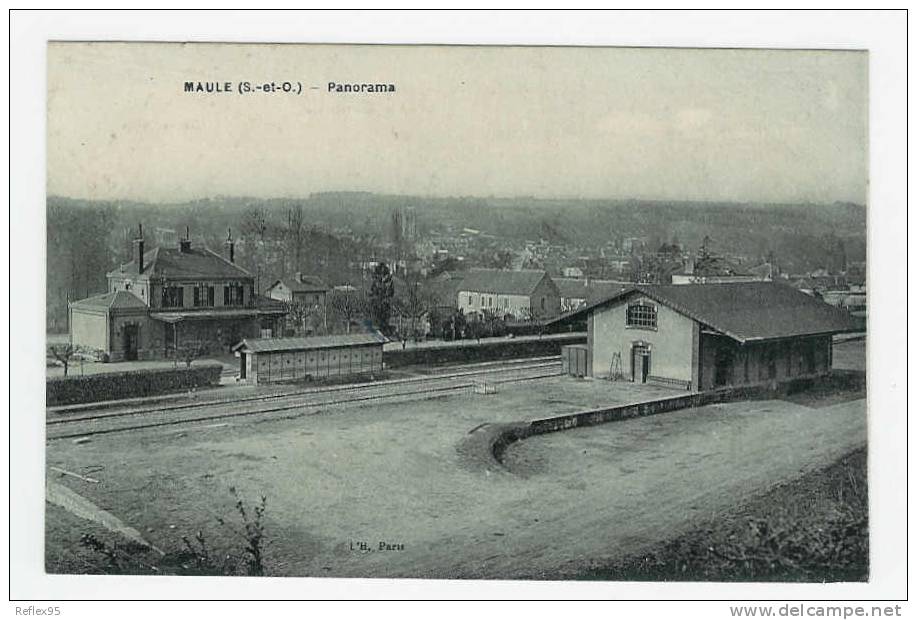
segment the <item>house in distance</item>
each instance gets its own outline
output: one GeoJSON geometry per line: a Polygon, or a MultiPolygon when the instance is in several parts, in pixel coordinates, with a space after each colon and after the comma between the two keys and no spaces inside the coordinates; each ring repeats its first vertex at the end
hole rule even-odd
{"type": "Polygon", "coordinates": [[[245,338],[272,335],[285,310],[282,303],[255,295],[253,276],[235,263],[234,243],[230,232],[225,244],[225,256],[204,248],[193,247],[189,230],[174,248],[159,247],[147,252],[141,226],[133,243],[132,260],[107,274],[109,292],[69,304],[70,341],[74,346],[102,352],[112,361],[122,361],[171,357],[185,348],[194,347],[201,353],[228,353],[231,347],[245,338]]]}
{"type": "Polygon", "coordinates": [[[467,272],[458,287],[457,298],[457,305],[466,315],[474,313],[482,314],[486,311],[490,311],[501,317],[509,315],[515,318],[530,318],[543,319],[557,316],[561,310],[560,293],[557,287],[547,272],[540,270],[520,270],[474,269],[467,272]]]}
{"type": "Polygon", "coordinates": [[[827,374],[832,366],[832,336],[837,333],[858,331],[849,314],[788,286],[769,282],[678,285],[636,285],[558,319],[564,321],[586,318],[588,329],[585,375],[644,383],[653,382],[699,391],[726,386],[768,385],[827,374]]]}
{"type": "Polygon", "coordinates": [[[266,296],[272,299],[289,303],[300,303],[309,307],[324,307],[328,286],[318,277],[297,272],[293,278],[276,280],[265,292],[266,296]]]}

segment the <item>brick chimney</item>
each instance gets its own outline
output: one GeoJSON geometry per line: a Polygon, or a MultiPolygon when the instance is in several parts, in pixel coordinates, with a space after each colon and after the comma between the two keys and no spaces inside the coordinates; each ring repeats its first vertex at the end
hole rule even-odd
{"type": "Polygon", "coordinates": [[[297,271],[295,274],[295,278],[296,282],[301,283],[302,283],[302,276],[303,276],[302,272],[297,271]]]}
{"type": "Polygon", "coordinates": [[[228,236],[225,244],[227,247],[227,257],[229,262],[234,263],[234,241],[232,237],[231,228],[228,228],[228,236]]]}
{"type": "Polygon", "coordinates": [[[138,235],[133,239],[132,246],[132,258],[136,263],[138,267],[138,273],[143,273],[145,266],[145,241],[143,235],[142,224],[138,224],[138,235]]]}
{"type": "Polygon", "coordinates": [[[180,252],[185,253],[190,253],[191,249],[190,227],[186,226],[186,234],[184,238],[179,240],[179,248],[180,252]]]}

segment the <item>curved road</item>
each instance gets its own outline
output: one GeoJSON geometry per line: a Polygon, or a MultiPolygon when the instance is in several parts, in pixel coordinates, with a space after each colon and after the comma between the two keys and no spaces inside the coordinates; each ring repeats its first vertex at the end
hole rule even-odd
{"type": "MultiPolygon", "coordinates": [[[[216,517],[232,519],[234,512],[226,490],[231,484],[249,498],[268,495],[269,570],[281,575],[419,577],[562,577],[676,534],[770,486],[832,462],[866,441],[865,401],[858,400],[816,409],[783,401],[729,403],[535,437],[513,445],[506,454],[507,469],[470,463],[457,447],[474,426],[576,411],[620,399],[625,386],[560,377],[502,386],[498,394],[483,396],[465,393],[424,400],[346,407],[329,415],[242,425],[183,434],[148,431],[100,436],[89,443],[51,442],[47,464],[74,472],[94,471],[99,485],[69,477],[62,481],[166,550],[176,545],[180,534],[204,529],[213,545],[229,548],[239,542],[216,526],[216,517]],[[386,541],[393,550],[359,551],[360,541],[373,548],[386,541]]],[[[49,553],[67,540],[48,540],[49,553]]]]}

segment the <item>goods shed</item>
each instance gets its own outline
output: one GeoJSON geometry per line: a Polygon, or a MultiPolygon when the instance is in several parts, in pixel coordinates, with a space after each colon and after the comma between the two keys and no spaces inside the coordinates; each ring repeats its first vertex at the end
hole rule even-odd
{"type": "Polygon", "coordinates": [[[380,373],[383,368],[382,351],[386,338],[377,332],[369,333],[313,337],[245,339],[233,348],[240,361],[240,379],[253,384],[356,376],[380,373]]]}
{"type": "MultiPolygon", "coordinates": [[[[769,282],[733,282],[728,283],[671,285],[636,285],[556,319],[554,323],[585,318],[588,325],[585,372],[588,376],[644,383],[659,383],[693,391],[701,391],[732,386],[776,385],[799,379],[810,379],[828,374],[832,367],[832,338],[834,334],[861,330],[848,313],[785,285],[769,282]]],[[[565,353],[565,371],[580,375],[583,353],[571,347],[565,353]]]]}

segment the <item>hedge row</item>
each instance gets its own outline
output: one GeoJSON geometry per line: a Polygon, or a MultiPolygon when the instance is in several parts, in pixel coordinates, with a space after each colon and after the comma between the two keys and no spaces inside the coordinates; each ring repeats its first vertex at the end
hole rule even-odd
{"type": "Polygon", "coordinates": [[[79,376],[51,377],[46,380],[46,405],[51,406],[149,396],[218,384],[222,370],[222,365],[210,363],[188,367],[139,370],[79,376]]]}
{"type": "Polygon", "coordinates": [[[422,347],[398,350],[385,350],[384,361],[387,368],[393,368],[414,365],[432,365],[454,363],[467,363],[493,360],[554,355],[559,355],[563,346],[570,344],[583,344],[587,341],[584,334],[571,334],[565,338],[554,337],[541,340],[504,340],[475,342],[470,340],[466,346],[451,345],[422,347]]]}

